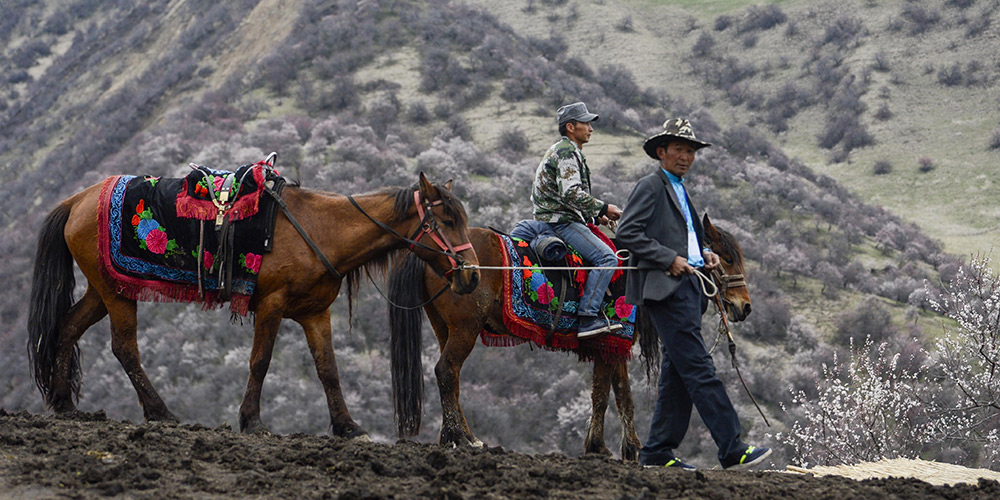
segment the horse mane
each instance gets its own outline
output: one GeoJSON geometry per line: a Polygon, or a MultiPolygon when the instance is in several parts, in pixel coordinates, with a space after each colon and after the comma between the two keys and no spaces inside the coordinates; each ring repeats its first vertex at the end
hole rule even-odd
{"type": "MultiPolygon", "coordinates": [[[[386,188],[383,192],[395,197],[394,214],[395,220],[399,221],[405,219],[414,202],[413,196],[413,192],[419,189],[419,185],[415,184],[408,188],[386,188]]],[[[467,216],[463,206],[457,199],[453,197],[450,191],[439,185],[435,185],[437,188],[441,197],[442,207],[447,215],[455,219],[457,224],[464,226],[467,222],[467,216]]]]}
{"type": "MultiPolygon", "coordinates": [[[[716,231],[721,235],[721,240],[717,242],[722,248],[724,252],[735,257],[739,257],[736,260],[742,264],[743,258],[742,252],[733,235],[727,231],[716,227],[716,231]]],[[[742,265],[739,266],[742,270],[742,265]]]]}

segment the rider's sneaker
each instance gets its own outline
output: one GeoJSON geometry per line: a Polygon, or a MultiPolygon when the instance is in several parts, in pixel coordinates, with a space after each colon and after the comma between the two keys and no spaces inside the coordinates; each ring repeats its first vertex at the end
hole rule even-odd
{"type": "Polygon", "coordinates": [[[580,316],[577,337],[579,339],[599,336],[611,331],[609,327],[609,322],[604,319],[592,316],[580,316]]]}
{"type": "Polygon", "coordinates": [[[763,462],[765,458],[771,454],[771,449],[766,447],[762,448],[758,448],[753,446],[748,446],[741,454],[730,457],[722,461],[721,464],[725,470],[743,470],[748,469],[763,462]]]}

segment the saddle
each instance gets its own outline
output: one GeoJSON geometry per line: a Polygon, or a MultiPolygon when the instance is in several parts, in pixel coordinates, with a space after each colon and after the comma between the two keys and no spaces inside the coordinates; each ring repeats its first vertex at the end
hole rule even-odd
{"type": "Polygon", "coordinates": [[[228,300],[234,314],[246,315],[264,253],[271,252],[277,208],[272,199],[261,197],[265,190],[278,194],[286,183],[273,169],[274,155],[251,165],[245,165],[232,172],[194,165],[191,173],[186,178],[172,179],[152,177],[118,176],[107,179],[101,192],[99,214],[99,242],[102,252],[102,271],[116,286],[116,291],[135,300],[202,302],[205,308],[215,307],[228,300]]]}
{"type": "MultiPolygon", "coordinates": [[[[624,280],[621,270],[615,272],[609,291],[604,298],[602,310],[609,320],[622,323],[623,329],[596,338],[579,340],[576,335],[578,324],[576,312],[586,279],[586,270],[558,270],[551,267],[586,267],[585,261],[570,247],[566,247],[565,257],[556,261],[540,258],[528,240],[495,231],[501,244],[504,266],[518,266],[526,269],[502,270],[503,291],[501,301],[504,325],[508,332],[496,332],[486,325],[480,335],[481,343],[491,346],[512,346],[527,342],[551,350],[568,350],[576,352],[581,360],[591,360],[599,356],[612,363],[630,359],[634,333],[635,308],[624,300],[624,280]]],[[[540,238],[549,237],[541,233],[540,238]]],[[[614,249],[613,242],[607,241],[614,249]]]]}

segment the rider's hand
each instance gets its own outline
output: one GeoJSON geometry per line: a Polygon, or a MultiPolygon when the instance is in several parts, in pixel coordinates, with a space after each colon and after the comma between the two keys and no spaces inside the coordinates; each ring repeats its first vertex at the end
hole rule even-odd
{"type": "Polygon", "coordinates": [[[620,219],[622,215],[622,212],[620,208],[613,204],[608,204],[607,209],[605,213],[605,217],[612,221],[616,221],[620,219]]]}
{"type": "Polygon", "coordinates": [[[705,269],[713,269],[720,264],[720,259],[718,255],[713,252],[709,251],[704,251],[702,255],[705,261],[705,269]]]}
{"type": "Polygon", "coordinates": [[[600,216],[595,219],[597,225],[609,225],[609,220],[607,216],[600,216]]]}
{"type": "Polygon", "coordinates": [[[668,271],[672,276],[680,276],[683,274],[694,274],[694,268],[688,264],[687,259],[681,256],[676,256],[668,271]]]}

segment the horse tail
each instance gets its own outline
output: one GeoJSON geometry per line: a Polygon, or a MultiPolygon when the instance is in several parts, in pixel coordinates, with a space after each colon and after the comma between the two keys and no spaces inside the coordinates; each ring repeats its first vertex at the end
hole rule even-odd
{"type": "Polygon", "coordinates": [[[413,436],[419,432],[421,421],[423,392],[424,388],[421,354],[422,350],[422,325],[423,313],[417,306],[423,296],[425,264],[413,252],[407,252],[406,256],[393,268],[389,276],[389,311],[392,391],[394,404],[394,417],[399,437],[413,436]]]}
{"type": "MultiPolygon", "coordinates": [[[[64,229],[70,214],[70,205],[64,203],[52,211],[43,222],[36,252],[28,317],[28,341],[27,345],[29,360],[33,370],[33,377],[47,404],[52,404],[49,400],[52,380],[52,372],[55,364],[60,331],[60,322],[72,305],[72,294],[75,284],[73,268],[73,259],[65,240],[64,229]]],[[[69,380],[74,397],[78,397],[80,386],[79,348],[75,345],[70,363],[69,380]]]]}
{"type": "Polygon", "coordinates": [[[652,321],[645,307],[641,306],[637,306],[637,310],[635,328],[635,334],[640,347],[640,355],[646,376],[648,381],[652,381],[658,372],[660,364],[660,345],[659,338],[652,321]]]}

